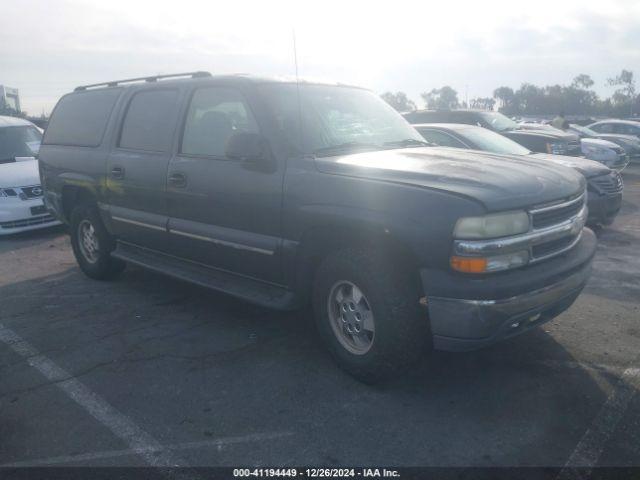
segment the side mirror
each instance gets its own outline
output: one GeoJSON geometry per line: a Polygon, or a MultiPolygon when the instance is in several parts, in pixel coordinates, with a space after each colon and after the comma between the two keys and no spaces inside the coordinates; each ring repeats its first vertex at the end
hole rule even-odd
{"type": "Polygon", "coordinates": [[[228,139],[225,152],[227,158],[254,164],[258,163],[262,163],[269,158],[269,150],[267,141],[261,134],[243,132],[234,134],[228,139]]]}

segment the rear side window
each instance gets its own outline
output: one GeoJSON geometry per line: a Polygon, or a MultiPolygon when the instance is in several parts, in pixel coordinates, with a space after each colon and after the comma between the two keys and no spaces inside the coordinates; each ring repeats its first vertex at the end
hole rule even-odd
{"type": "Polygon", "coordinates": [[[163,89],[137,92],[132,98],[127,109],[122,126],[119,146],[122,148],[158,152],[167,152],[171,145],[176,122],[178,98],[178,90],[163,89]]]}
{"type": "Polygon", "coordinates": [[[225,151],[227,142],[232,135],[239,133],[258,133],[257,124],[250,110],[241,93],[237,90],[225,87],[209,87],[196,90],[191,101],[185,124],[181,153],[189,155],[217,157],[225,157],[225,151]]]}
{"type": "Polygon", "coordinates": [[[110,116],[117,99],[121,93],[121,89],[108,89],[104,90],[73,93],[65,96],[58,102],[47,127],[43,143],[45,144],[95,147],[100,145],[110,116]]]}

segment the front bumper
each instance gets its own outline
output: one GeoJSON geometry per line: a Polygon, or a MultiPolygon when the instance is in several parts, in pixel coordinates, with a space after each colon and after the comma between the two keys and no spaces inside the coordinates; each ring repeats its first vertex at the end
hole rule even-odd
{"type": "Polygon", "coordinates": [[[614,220],[621,208],[623,195],[622,192],[611,194],[605,194],[601,195],[594,192],[589,192],[588,197],[588,213],[587,225],[610,225],[614,220]]]}
{"type": "Polygon", "coordinates": [[[60,223],[45,209],[41,198],[23,200],[17,197],[2,197],[0,200],[0,236],[28,231],[56,225],[60,223]]]}
{"type": "Polygon", "coordinates": [[[458,277],[455,281],[455,288],[450,288],[452,296],[440,294],[447,292],[446,284],[455,279],[440,278],[441,282],[432,289],[428,287],[434,279],[433,272],[424,269],[421,274],[425,289],[434,347],[439,350],[462,351],[481,348],[524,332],[553,318],[569,308],[584,287],[590,275],[592,261],[596,247],[595,234],[586,228],[580,241],[570,252],[534,266],[482,278],[458,277]]]}

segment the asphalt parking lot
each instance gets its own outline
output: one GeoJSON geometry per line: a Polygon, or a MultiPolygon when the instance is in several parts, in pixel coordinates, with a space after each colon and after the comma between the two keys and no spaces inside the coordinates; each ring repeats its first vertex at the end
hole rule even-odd
{"type": "Polygon", "coordinates": [[[309,312],[276,313],[130,266],[116,282],[104,283],[88,279],[78,270],[63,228],[0,239],[0,465],[84,465],[285,466],[289,465],[504,466],[640,466],[640,247],[640,165],[624,171],[625,195],[622,211],[613,226],[598,231],[599,245],[591,282],[572,308],[548,325],[486,350],[462,354],[436,353],[403,378],[379,387],[364,386],[336,368],[317,340],[309,312]]]}

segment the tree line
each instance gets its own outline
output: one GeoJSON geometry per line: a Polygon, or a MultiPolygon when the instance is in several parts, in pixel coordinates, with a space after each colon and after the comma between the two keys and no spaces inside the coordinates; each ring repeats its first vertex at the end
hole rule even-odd
{"type": "MultiPolygon", "coordinates": [[[[607,79],[606,85],[617,87],[613,94],[607,98],[600,98],[592,89],[594,81],[588,74],[581,74],[575,77],[570,85],[557,85],[537,86],[530,83],[524,83],[516,90],[506,86],[501,86],[495,89],[492,97],[478,97],[470,99],[468,103],[459,100],[457,91],[448,85],[422,93],[421,97],[427,109],[444,109],[467,108],[494,110],[496,106],[503,113],[510,116],[527,115],[552,115],[562,111],[569,115],[586,116],[590,115],[624,117],[640,112],[640,96],[636,92],[635,78],[632,71],[622,70],[620,74],[607,79]]],[[[417,109],[417,105],[403,92],[385,92],[380,96],[397,110],[403,112],[417,109]]]]}

